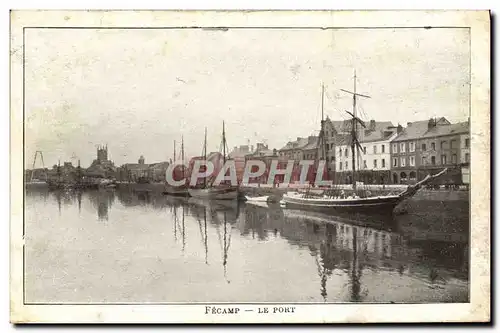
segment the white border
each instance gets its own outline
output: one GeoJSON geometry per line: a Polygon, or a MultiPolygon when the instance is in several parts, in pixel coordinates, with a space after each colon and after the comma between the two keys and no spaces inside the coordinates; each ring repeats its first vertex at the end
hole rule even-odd
{"type": "Polygon", "coordinates": [[[472,64],[472,100],[471,129],[473,162],[471,167],[472,185],[471,189],[472,199],[471,284],[471,304],[395,305],[354,304],[350,305],[297,305],[295,315],[258,316],[244,312],[238,316],[207,316],[202,305],[126,305],[104,306],[69,306],[49,305],[27,306],[22,304],[22,176],[22,65],[12,57],[11,62],[11,219],[11,322],[96,322],[119,323],[209,323],[254,322],[265,323],[288,322],[292,323],[317,322],[402,322],[484,321],[489,318],[490,262],[489,145],[489,90],[490,70],[489,47],[490,41],[488,13],[448,11],[430,12],[368,12],[364,11],[344,12],[182,12],[171,13],[139,11],[131,12],[55,12],[25,11],[12,13],[11,30],[11,49],[22,47],[22,27],[27,26],[145,26],[306,26],[313,27],[334,26],[339,27],[396,26],[400,27],[417,26],[462,26],[471,28],[472,64]],[[67,21],[63,18],[68,15],[72,18],[67,21]]]}

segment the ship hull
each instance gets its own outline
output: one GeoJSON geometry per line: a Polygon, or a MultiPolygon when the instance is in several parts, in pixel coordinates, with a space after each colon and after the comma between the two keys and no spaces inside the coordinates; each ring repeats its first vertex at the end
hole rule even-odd
{"type": "Polygon", "coordinates": [[[234,200],[238,199],[239,193],[238,188],[231,187],[229,188],[217,188],[195,189],[189,189],[188,191],[191,196],[195,198],[209,199],[218,200],[234,200]]]}
{"type": "Polygon", "coordinates": [[[166,186],[166,187],[163,193],[167,195],[176,196],[190,196],[189,189],[186,187],[180,187],[166,186]]]}
{"type": "Polygon", "coordinates": [[[399,204],[401,200],[400,196],[386,196],[366,198],[348,199],[311,198],[305,198],[299,195],[283,195],[283,202],[287,208],[313,210],[318,211],[357,213],[383,215],[392,214],[395,207],[399,204]]]}

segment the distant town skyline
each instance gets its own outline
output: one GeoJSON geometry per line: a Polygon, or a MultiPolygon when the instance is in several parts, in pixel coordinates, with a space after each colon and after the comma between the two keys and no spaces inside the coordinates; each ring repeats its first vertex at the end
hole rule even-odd
{"type": "Polygon", "coordinates": [[[88,166],[96,156],[97,145],[108,145],[110,158],[117,165],[136,162],[142,154],[148,163],[167,161],[173,157],[173,141],[177,140],[177,153],[183,135],[187,156],[201,155],[204,129],[208,127],[208,151],[217,151],[221,142],[222,121],[225,120],[229,150],[236,146],[266,142],[270,148],[280,149],[289,141],[319,133],[321,113],[321,85],[325,84],[324,114],[334,120],[346,119],[344,110],[351,110],[352,99],[339,89],[353,90],[353,70],[358,74],[357,91],[372,98],[359,100],[359,114],[364,120],[391,121],[394,125],[436,117],[445,117],[452,122],[466,121],[469,114],[469,30],[448,28],[420,29],[240,29],[218,30],[188,29],[179,30],[31,29],[26,30],[25,79],[25,166],[30,169],[36,149],[43,151],[46,168],[58,162],[81,160],[82,166],[88,166]]]}

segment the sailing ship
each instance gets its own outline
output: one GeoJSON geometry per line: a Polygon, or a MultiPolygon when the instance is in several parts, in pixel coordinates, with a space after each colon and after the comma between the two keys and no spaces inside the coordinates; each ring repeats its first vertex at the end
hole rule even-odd
{"type": "MultiPolygon", "coordinates": [[[[394,195],[387,195],[380,193],[380,195],[374,195],[365,189],[358,188],[356,176],[356,155],[358,151],[362,151],[360,142],[357,137],[357,129],[358,125],[365,127],[364,123],[361,119],[357,117],[357,111],[356,104],[358,96],[368,98],[370,97],[356,92],[356,72],[354,72],[354,88],[353,92],[342,89],[341,90],[353,96],[353,108],[352,112],[346,111],[350,117],[352,126],[350,135],[352,158],[352,193],[348,194],[342,189],[335,185],[323,191],[319,192],[309,189],[304,192],[288,192],[284,194],[281,202],[284,207],[302,209],[329,210],[337,212],[341,212],[370,213],[379,215],[392,214],[395,207],[403,201],[411,197],[421,188],[432,180],[440,176],[446,172],[446,168],[434,175],[428,175],[422,180],[413,185],[409,185],[404,191],[394,195]]],[[[320,133],[318,139],[319,142],[316,160],[317,163],[320,157],[324,159],[326,155],[324,140],[324,119],[323,115],[324,97],[324,85],[322,85],[322,116],[320,133]]]]}
{"type": "MultiPolygon", "coordinates": [[[[188,186],[187,181],[185,178],[185,173],[186,169],[184,165],[182,165],[181,168],[181,179],[184,179],[185,181],[183,185],[177,186],[173,186],[167,183],[166,184],[164,194],[170,195],[181,196],[189,196],[188,186]]],[[[185,161],[184,151],[184,147],[183,136],[181,139],[181,151],[180,153],[181,161],[185,161]]],[[[176,143],[174,140],[174,162],[175,164],[176,156],[176,143]]],[[[173,171],[173,175],[175,176],[175,168],[173,171]]]]}
{"type": "MultiPolygon", "coordinates": [[[[230,184],[221,183],[221,184],[216,186],[213,184],[214,178],[206,179],[209,177],[205,177],[203,184],[188,189],[189,194],[193,197],[197,198],[219,200],[234,200],[238,199],[239,193],[238,187],[230,184]]],[[[224,165],[227,159],[226,152],[227,144],[225,134],[225,126],[223,121],[222,140],[222,146],[223,154],[222,154],[224,165]]],[[[207,132],[205,127],[205,139],[204,141],[203,156],[205,162],[207,159],[207,132]]]]}

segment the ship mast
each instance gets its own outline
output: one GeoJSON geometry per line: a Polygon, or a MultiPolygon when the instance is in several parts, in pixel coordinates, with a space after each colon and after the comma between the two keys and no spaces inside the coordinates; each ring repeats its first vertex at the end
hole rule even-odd
{"type": "Polygon", "coordinates": [[[340,90],[347,93],[351,94],[353,97],[353,108],[352,113],[347,111],[346,111],[352,118],[351,144],[352,158],[352,180],[353,190],[356,190],[356,179],[355,175],[356,171],[356,154],[357,148],[362,149],[357,137],[357,127],[358,123],[363,127],[365,127],[364,122],[360,120],[357,116],[357,96],[368,98],[371,96],[360,94],[356,92],[356,80],[357,82],[356,70],[354,70],[354,84],[353,88],[354,88],[353,92],[347,90],[341,89],[340,90]]]}
{"type": "MultiPolygon", "coordinates": [[[[206,163],[207,155],[207,129],[205,126],[204,148],[203,151],[203,155],[205,163],[206,163]]],[[[207,177],[204,177],[204,188],[206,188],[207,184],[207,177]]]]}
{"type": "Polygon", "coordinates": [[[174,147],[173,157],[173,161],[175,164],[176,158],[176,142],[174,139],[174,145],[173,149],[174,147]]]}
{"type": "Polygon", "coordinates": [[[222,137],[223,135],[222,139],[223,151],[223,161],[225,165],[226,159],[226,146],[225,129],[225,124],[223,120],[223,128],[222,137]]]}
{"type": "MultiPolygon", "coordinates": [[[[181,137],[181,160],[184,165],[184,157],[185,159],[184,153],[184,149],[183,134],[181,137]]],[[[185,168],[183,164],[182,171],[182,177],[184,180],[185,174],[185,168]]]]}

